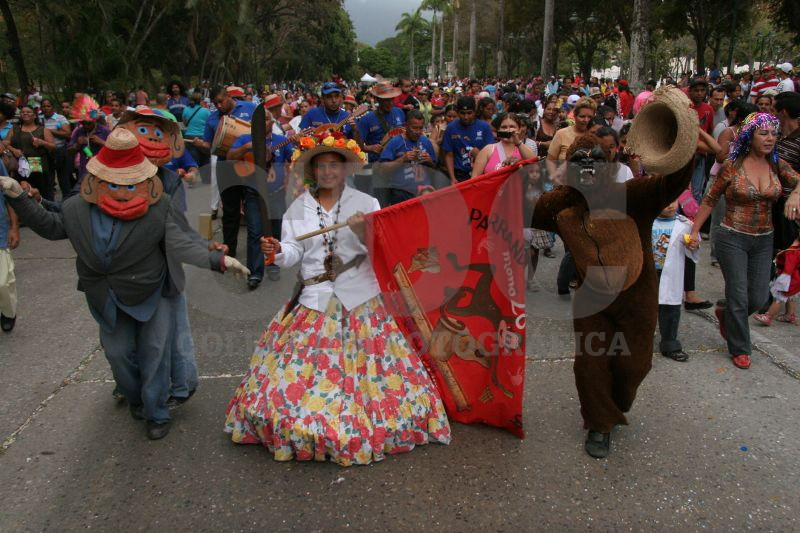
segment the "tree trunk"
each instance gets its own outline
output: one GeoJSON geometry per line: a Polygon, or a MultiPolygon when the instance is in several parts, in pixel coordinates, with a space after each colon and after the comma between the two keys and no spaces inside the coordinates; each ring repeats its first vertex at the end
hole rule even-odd
{"type": "Polygon", "coordinates": [[[415,53],[414,48],[414,33],[412,27],[410,34],[410,73],[409,75],[412,81],[415,77],[415,64],[414,57],[415,53]]]}
{"type": "Polygon", "coordinates": [[[717,32],[714,42],[712,63],[719,68],[719,64],[721,49],[721,44],[722,38],[721,33],[717,32]]]}
{"type": "Polygon", "coordinates": [[[477,23],[476,0],[471,0],[470,29],[469,52],[469,65],[468,69],[470,78],[474,78],[476,74],[475,66],[477,45],[477,23]]]}
{"type": "Polygon", "coordinates": [[[543,79],[547,80],[550,76],[554,75],[555,69],[553,61],[553,56],[554,16],[554,0],[545,0],[543,40],[543,47],[540,73],[543,79]]]}
{"type": "Polygon", "coordinates": [[[496,55],[496,76],[499,78],[503,77],[504,73],[503,67],[504,33],[504,10],[505,0],[499,0],[498,12],[499,24],[498,39],[496,55]]]}
{"type": "Polygon", "coordinates": [[[458,18],[458,14],[454,7],[453,14],[453,40],[452,51],[453,73],[456,78],[458,75],[458,33],[459,27],[458,18]]]}
{"type": "Polygon", "coordinates": [[[14,62],[20,87],[23,91],[26,90],[29,82],[27,71],[25,65],[18,33],[11,9],[7,0],[0,0],[0,11],[6,23],[6,34],[9,44],[9,53],[14,62]]]}
{"type": "Polygon", "coordinates": [[[445,78],[444,63],[444,13],[442,13],[440,20],[440,28],[439,59],[438,78],[445,78]]]}
{"type": "Polygon", "coordinates": [[[431,79],[436,79],[436,23],[437,13],[434,9],[431,24],[432,37],[431,46],[431,61],[430,66],[431,79]]]}
{"type": "Polygon", "coordinates": [[[645,72],[646,72],[646,54],[649,43],[648,25],[649,13],[649,0],[635,0],[634,5],[630,51],[631,58],[630,63],[630,88],[636,93],[640,92],[643,88],[645,72]]]}
{"type": "Polygon", "coordinates": [[[705,73],[705,53],[707,46],[707,39],[705,35],[699,34],[695,35],[696,51],[696,63],[694,71],[694,74],[701,73],[705,73]]]}

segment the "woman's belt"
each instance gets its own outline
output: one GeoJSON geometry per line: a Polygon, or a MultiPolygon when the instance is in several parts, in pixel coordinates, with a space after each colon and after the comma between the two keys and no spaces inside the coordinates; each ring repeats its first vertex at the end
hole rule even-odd
{"type": "Polygon", "coordinates": [[[349,262],[344,264],[340,267],[328,272],[327,271],[321,274],[302,281],[302,286],[308,286],[330,281],[334,281],[340,275],[346,271],[354,267],[358,267],[366,257],[366,256],[362,254],[357,256],[349,262]]]}

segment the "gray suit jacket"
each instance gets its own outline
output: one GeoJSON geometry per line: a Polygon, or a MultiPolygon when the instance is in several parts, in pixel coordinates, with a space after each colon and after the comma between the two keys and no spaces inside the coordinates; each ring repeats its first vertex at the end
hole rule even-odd
{"type": "Polygon", "coordinates": [[[90,305],[102,312],[110,287],[122,304],[133,306],[140,304],[156,291],[162,289],[167,260],[192,264],[198,267],[221,271],[222,267],[222,253],[218,251],[211,252],[192,238],[186,231],[185,217],[171,206],[170,197],[164,193],[157,203],[151,206],[145,216],[131,221],[121,221],[120,238],[108,269],[104,269],[94,249],[90,215],[91,205],[79,196],[73,196],[64,202],[60,213],[49,212],[24,195],[16,199],[8,199],[22,221],[40,236],[52,240],[68,238],[77,254],[76,265],[79,280],[78,289],[85,292],[90,305]]]}

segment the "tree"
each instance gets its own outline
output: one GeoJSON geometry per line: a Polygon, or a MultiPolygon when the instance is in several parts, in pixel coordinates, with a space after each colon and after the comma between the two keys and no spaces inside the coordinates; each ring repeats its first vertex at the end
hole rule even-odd
{"type": "Polygon", "coordinates": [[[631,41],[630,46],[631,53],[630,68],[630,80],[631,88],[638,92],[642,89],[646,70],[646,57],[649,44],[649,35],[648,31],[649,23],[649,0],[635,0],[634,4],[631,41]]]}
{"type": "Polygon", "coordinates": [[[795,0],[769,0],[767,3],[771,17],[775,24],[782,28],[791,34],[794,44],[800,45],[800,8],[800,4],[795,0]]]}
{"type": "Polygon", "coordinates": [[[471,0],[470,24],[469,57],[469,77],[474,78],[476,74],[475,71],[475,63],[477,43],[477,23],[476,0],[471,0]]]}
{"type": "Polygon", "coordinates": [[[437,14],[442,13],[441,22],[439,23],[440,41],[440,60],[438,64],[438,74],[442,76],[442,60],[444,29],[444,10],[447,9],[448,4],[447,0],[424,0],[420,7],[421,10],[431,10],[433,14],[431,22],[431,29],[432,33],[431,44],[431,72],[433,77],[436,78],[437,74],[436,49],[436,36],[437,14]]]}
{"type": "Polygon", "coordinates": [[[409,43],[409,64],[410,68],[409,75],[410,78],[415,78],[415,34],[422,28],[424,21],[422,18],[419,9],[412,14],[403,13],[400,21],[397,25],[395,29],[407,38],[409,43]]]}
{"type": "Polygon", "coordinates": [[[545,5],[543,21],[543,47],[541,63],[541,76],[546,79],[555,74],[552,61],[553,57],[552,51],[554,42],[554,0],[545,0],[545,5]]]}
{"type": "Polygon", "coordinates": [[[452,39],[453,37],[452,51],[453,75],[457,77],[458,67],[458,39],[459,27],[458,16],[460,5],[460,0],[452,0],[451,3],[452,8],[453,26],[452,39]]]}
{"type": "Polygon", "coordinates": [[[28,86],[28,77],[18,33],[14,17],[9,4],[7,0],[0,0],[0,10],[6,25],[6,33],[9,44],[9,53],[14,63],[20,87],[24,89],[28,86]]]}
{"type": "Polygon", "coordinates": [[[504,16],[505,0],[499,0],[498,8],[498,22],[499,26],[498,31],[498,38],[496,56],[496,76],[499,78],[503,76],[504,72],[503,68],[504,64],[503,61],[504,37],[505,25],[504,16]]]}

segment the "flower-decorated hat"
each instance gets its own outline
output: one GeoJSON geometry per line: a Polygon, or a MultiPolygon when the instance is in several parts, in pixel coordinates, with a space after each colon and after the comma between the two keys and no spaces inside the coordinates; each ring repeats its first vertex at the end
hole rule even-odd
{"type": "Polygon", "coordinates": [[[298,166],[303,175],[305,184],[313,184],[315,180],[311,163],[314,157],[323,153],[337,153],[344,157],[345,162],[348,166],[348,173],[352,173],[361,168],[366,162],[366,155],[361,149],[356,141],[347,138],[339,131],[316,136],[311,135],[300,137],[296,144],[297,148],[292,157],[292,166],[298,166]]]}

